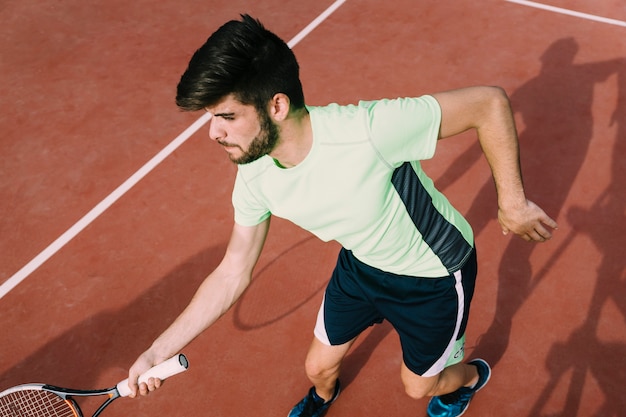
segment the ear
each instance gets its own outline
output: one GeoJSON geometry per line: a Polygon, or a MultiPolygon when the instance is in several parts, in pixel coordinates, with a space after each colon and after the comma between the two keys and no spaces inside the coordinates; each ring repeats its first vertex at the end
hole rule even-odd
{"type": "Polygon", "coordinates": [[[287,117],[289,113],[290,107],[290,99],[286,94],[282,93],[276,93],[270,101],[269,105],[268,114],[275,122],[279,122],[284,121],[287,117]]]}

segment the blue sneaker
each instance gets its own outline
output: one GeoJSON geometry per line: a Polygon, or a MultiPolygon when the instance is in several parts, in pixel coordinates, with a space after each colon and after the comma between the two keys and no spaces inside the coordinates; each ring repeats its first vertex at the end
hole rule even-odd
{"type": "Polygon", "coordinates": [[[432,397],[429,403],[427,411],[429,417],[457,417],[462,415],[467,409],[474,394],[484,387],[489,380],[491,375],[491,370],[487,362],[481,359],[476,359],[467,363],[477,367],[479,379],[473,388],[463,387],[454,392],[440,396],[432,397]]]}
{"type": "Polygon", "coordinates": [[[333,397],[327,402],[316,394],[315,387],[311,388],[306,396],[297,404],[294,407],[289,414],[288,417],[320,417],[324,415],[329,407],[337,398],[340,392],[340,385],[339,380],[337,380],[334,392],[333,397]]]}

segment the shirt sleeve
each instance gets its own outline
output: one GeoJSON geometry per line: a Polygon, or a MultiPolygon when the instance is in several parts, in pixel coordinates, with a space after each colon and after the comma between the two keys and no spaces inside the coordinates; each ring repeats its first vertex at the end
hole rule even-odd
{"type": "Polygon", "coordinates": [[[254,226],[261,223],[265,220],[270,217],[271,213],[268,208],[263,205],[251,192],[240,170],[237,173],[232,195],[232,202],[234,209],[234,218],[236,223],[243,226],[254,226]]]}
{"type": "Polygon", "coordinates": [[[405,161],[417,161],[431,158],[434,154],[438,137],[441,120],[441,110],[437,101],[431,96],[423,96],[416,98],[406,98],[390,99],[368,102],[361,102],[360,105],[366,107],[371,139],[374,145],[386,162],[393,166],[397,166],[405,161]]]}

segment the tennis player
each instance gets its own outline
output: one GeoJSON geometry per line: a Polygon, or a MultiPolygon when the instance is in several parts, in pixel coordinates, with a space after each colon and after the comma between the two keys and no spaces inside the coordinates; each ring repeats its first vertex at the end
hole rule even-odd
{"type": "Polygon", "coordinates": [[[312,343],[304,367],[313,387],[288,415],[292,417],[320,417],[340,394],[339,372],[342,361],[361,331],[386,319],[400,336],[403,361],[399,374],[408,395],[416,399],[431,397],[428,408],[429,417],[455,417],[464,413],[473,395],[487,384],[492,370],[482,358],[463,363],[465,332],[477,271],[474,239],[470,225],[435,187],[418,162],[433,157],[439,140],[474,128],[494,177],[498,198],[498,218],[504,234],[513,233],[528,241],[542,242],[551,238],[551,228],[558,226],[543,210],[526,198],[520,170],[517,135],[508,99],[502,88],[474,87],[411,98],[364,101],[354,105],[305,106],[297,60],[285,42],[248,15],[225,24],[194,54],[178,85],[177,104],[183,111],[210,111],[209,134],[239,167],[233,190],[234,226],[223,260],[201,285],[189,305],[136,361],[128,373],[132,393],[145,395],[160,386],[159,379],[136,385],[138,375],[179,351],[229,309],[249,284],[273,215],[287,219],[327,241],[336,239],[342,247],[319,310],[312,343]]]}

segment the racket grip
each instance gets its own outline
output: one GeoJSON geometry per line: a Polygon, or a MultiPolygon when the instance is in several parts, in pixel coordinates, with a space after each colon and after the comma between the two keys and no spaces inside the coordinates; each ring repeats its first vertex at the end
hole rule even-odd
{"type": "MultiPolygon", "coordinates": [[[[163,380],[187,370],[188,366],[188,361],[184,354],[178,354],[163,362],[153,367],[141,375],[138,379],[139,383],[146,382],[153,377],[163,380]]],[[[117,389],[121,397],[128,397],[132,392],[128,386],[128,379],[125,379],[117,384],[117,389]]]]}

